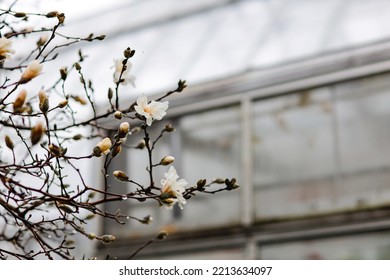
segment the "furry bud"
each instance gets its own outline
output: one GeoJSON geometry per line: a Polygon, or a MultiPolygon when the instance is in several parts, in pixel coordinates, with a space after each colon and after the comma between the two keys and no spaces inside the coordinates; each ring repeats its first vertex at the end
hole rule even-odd
{"type": "Polygon", "coordinates": [[[14,144],[10,137],[7,135],[5,135],[5,142],[7,147],[11,150],[15,149],[14,148],[14,144]]]}
{"type": "Polygon", "coordinates": [[[20,92],[13,103],[13,108],[14,112],[19,112],[23,106],[25,102],[27,95],[27,91],[23,89],[20,92]]]}
{"type": "Polygon", "coordinates": [[[172,156],[165,156],[165,157],[161,159],[160,164],[161,165],[166,166],[174,162],[175,158],[172,156]]]}
{"type": "Polygon", "coordinates": [[[38,122],[33,128],[32,126],[30,137],[32,144],[33,145],[37,144],[41,139],[45,131],[42,123],[40,122],[38,122]]]}
{"type": "Polygon", "coordinates": [[[48,98],[46,94],[43,90],[40,90],[38,94],[39,100],[39,107],[42,113],[46,114],[48,112],[49,108],[49,102],[48,98]]]}
{"type": "Polygon", "coordinates": [[[122,122],[119,127],[118,130],[118,137],[121,138],[125,138],[129,132],[130,128],[130,124],[127,122],[122,122]]]}
{"type": "Polygon", "coordinates": [[[95,156],[99,156],[102,154],[103,154],[107,155],[110,151],[112,144],[111,139],[107,137],[106,137],[96,145],[93,151],[93,152],[95,156]]]}
{"type": "Polygon", "coordinates": [[[118,170],[116,171],[114,171],[113,174],[115,177],[117,179],[121,181],[126,181],[124,182],[128,181],[129,177],[128,176],[124,171],[118,170]]]}
{"type": "Polygon", "coordinates": [[[20,83],[26,83],[34,78],[40,74],[42,70],[42,66],[36,59],[29,64],[23,73],[19,82],[20,83]]]}
{"type": "Polygon", "coordinates": [[[105,235],[101,236],[101,241],[104,243],[110,243],[116,240],[116,237],[112,235],[105,235]]]}

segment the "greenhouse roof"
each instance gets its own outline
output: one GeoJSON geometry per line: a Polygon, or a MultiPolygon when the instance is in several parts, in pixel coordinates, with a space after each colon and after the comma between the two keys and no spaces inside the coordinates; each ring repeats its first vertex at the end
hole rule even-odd
{"type": "MultiPolygon", "coordinates": [[[[129,46],[137,51],[132,72],[137,78],[137,91],[144,93],[153,93],[173,87],[179,79],[185,79],[191,85],[233,76],[257,69],[267,68],[327,53],[385,40],[390,37],[390,2],[385,0],[292,0],[164,0],[102,1],[97,1],[96,5],[82,4],[73,0],[58,1],[59,8],[67,13],[67,33],[81,35],[90,32],[108,35],[106,41],[101,45],[86,46],[86,52],[90,53],[90,63],[108,71],[103,70],[98,73],[100,82],[111,81],[110,67],[113,58],[120,57],[124,49],[129,46]]],[[[40,0],[40,6],[46,8],[45,3],[50,1],[40,0]]],[[[50,8],[57,2],[51,1],[50,8]]]]}

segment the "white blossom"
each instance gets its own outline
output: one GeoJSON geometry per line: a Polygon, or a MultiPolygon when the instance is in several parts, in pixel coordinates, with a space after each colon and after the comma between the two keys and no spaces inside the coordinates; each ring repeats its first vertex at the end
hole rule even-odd
{"type": "Polygon", "coordinates": [[[123,67],[122,60],[118,59],[116,60],[114,60],[114,66],[115,70],[113,76],[114,82],[117,84],[120,78],[122,80],[121,84],[124,85],[131,84],[134,88],[135,86],[135,81],[136,77],[132,75],[130,75],[130,71],[132,67],[132,64],[129,60],[126,65],[126,70],[124,70],[121,77],[120,77],[123,67]]]}
{"type": "Polygon", "coordinates": [[[166,110],[168,109],[168,105],[169,105],[168,101],[161,102],[155,101],[154,100],[149,103],[148,104],[147,98],[144,94],[137,99],[137,105],[134,107],[137,113],[145,117],[147,125],[150,126],[154,120],[161,120],[166,114],[166,110]]]}
{"type": "Polygon", "coordinates": [[[165,179],[161,180],[162,187],[161,192],[160,199],[164,206],[169,209],[177,203],[182,210],[183,206],[186,202],[186,200],[183,196],[183,192],[185,191],[185,186],[187,185],[187,181],[183,179],[178,179],[179,177],[174,167],[172,165],[168,171],[165,175],[165,179]]]}

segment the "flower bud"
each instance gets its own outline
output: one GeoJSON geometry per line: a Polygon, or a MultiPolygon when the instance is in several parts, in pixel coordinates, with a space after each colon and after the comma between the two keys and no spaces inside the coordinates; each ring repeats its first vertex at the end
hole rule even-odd
{"type": "Polygon", "coordinates": [[[31,105],[28,101],[26,104],[27,105],[20,109],[22,110],[22,111],[27,113],[28,114],[32,114],[33,110],[31,105]]]}
{"type": "Polygon", "coordinates": [[[67,148],[64,149],[60,147],[53,144],[50,144],[48,147],[50,152],[52,152],[50,153],[56,157],[60,157],[64,156],[67,151],[67,148]]]}
{"type": "Polygon", "coordinates": [[[72,97],[74,100],[82,105],[86,105],[87,103],[87,101],[83,98],[79,96],[72,96],[72,97]]]}
{"type": "Polygon", "coordinates": [[[93,219],[96,215],[94,214],[90,214],[86,216],[85,219],[85,220],[89,220],[93,219]]]}
{"type": "Polygon", "coordinates": [[[85,40],[90,41],[94,40],[93,39],[94,34],[92,33],[90,33],[88,37],[85,38],[85,40]]]}
{"type": "Polygon", "coordinates": [[[178,88],[177,91],[180,92],[181,92],[187,87],[186,82],[186,81],[179,80],[178,84],[178,88]]]}
{"type": "Polygon", "coordinates": [[[220,184],[224,184],[225,183],[225,179],[221,178],[217,178],[213,180],[212,183],[220,184]]]}
{"type": "Polygon", "coordinates": [[[43,124],[40,122],[38,122],[33,128],[32,126],[30,137],[32,144],[33,145],[37,144],[41,139],[45,131],[44,130],[43,124]]]}
{"type": "Polygon", "coordinates": [[[161,240],[163,240],[167,238],[168,234],[169,233],[165,231],[161,231],[157,236],[156,239],[161,240]]]}
{"type": "Polygon", "coordinates": [[[78,140],[82,139],[83,136],[81,134],[77,134],[73,136],[72,139],[77,141],[78,140]]]}
{"type": "Polygon", "coordinates": [[[94,151],[94,155],[99,156],[103,154],[107,155],[110,151],[112,144],[111,139],[107,137],[106,137],[95,146],[94,151]],[[99,152],[100,154],[100,155],[96,155],[95,152],[99,152]]]}
{"type": "Polygon", "coordinates": [[[136,51],[132,50],[128,47],[124,52],[124,57],[127,58],[127,59],[132,57],[133,55],[134,57],[135,52],[136,51]]]}
{"type": "Polygon", "coordinates": [[[93,199],[95,197],[96,193],[97,192],[90,192],[88,195],[88,199],[93,199]]]}
{"type": "Polygon", "coordinates": [[[23,106],[25,102],[27,94],[27,91],[24,89],[20,91],[20,92],[16,98],[13,104],[13,108],[14,112],[18,112],[22,111],[21,109],[23,106]]]}
{"type": "Polygon", "coordinates": [[[60,24],[63,24],[65,19],[65,14],[63,13],[59,14],[56,15],[58,20],[60,24]]]}
{"type": "Polygon", "coordinates": [[[153,219],[150,215],[146,215],[148,216],[145,216],[141,222],[141,223],[146,224],[150,224],[153,220],[153,219]]]}
{"type": "Polygon", "coordinates": [[[90,233],[86,236],[91,240],[92,240],[96,238],[96,237],[95,233],[90,233]]]}
{"type": "Polygon", "coordinates": [[[118,137],[121,138],[125,138],[129,132],[130,128],[130,124],[127,122],[122,122],[119,127],[118,130],[118,137]]]}
{"type": "Polygon", "coordinates": [[[64,99],[66,100],[61,101],[58,105],[59,108],[63,108],[67,106],[68,104],[68,100],[64,99]]]}
{"type": "Polygon", "coordinates": [[[65,212],[71,214],[69,213],[74,213],[74,210],[70,207],[64,204],[59,204],[57,205],[59,209],[63,210],[65,212]]]}
{"type": "Polygon", "coordinates": [[[225,181],[226,186],[226,190],[230,191],[231,190],[239,188],[239,185],[236,184],[236,178],[233,178],[230,180],[226,178],[225,181]]]}
{"type": "Polygon", "coordinates": [[[27,67],[23,73],[19,82],[20,83],[26,83],[34,78],[40,74],[42,70],[42,66],[37,60],[33,60],[27,67]]]}
{"type": "Polygon", "coordinates": [[[99,36],[98,36],[94,39],[100,40],[104,40],[106,36],[107,35],[101,35],[99,36]]]}
{"type": "Polygon", "coordinates": [[[199,191],[203,191],[205,190],[204,186],[205,187],[207,181],[205,180],[207,179],[201,179],[199,180],[198,180],[197,184],[197,188],[199,191]]]}
{"type": "Polygon", "coordinates": [[[113,174],[115,177],[117,179],[121,181],[126,181],[124,182],[128,181],[129,177],[128,176],[124,171],[118,170],[116,171],[114,171],[113,174]]]}
{"type": "Polygon", "coordinates": [[[45,35],[41,36],[37,42],[37,46],[40,47],[44,46],[48,39],[48,37],[46,33],[45,35]]]}
{"type": "Polygon", "coordinates": [[[145,140],[143,139],[137,144],[136,148],[138,149],[142,149],[141,150],[145,148],[146,144],[145,140]]]}
{"type": "Polygon", "coordinates": [[[116,237],[112,235],[105,235],[101,236],[101,241],[104,243],[110,243],[116,240],[116,237]]]}
{"type": "Polygon", "coordinates": [[[97,146],[96,145],[93,149],[93,154],[92,152],[93,156],[100,157],[102,154],[100,148],[97,146]]]}
{"type": "Polygon", "coordinates": [[[27,16],[26,13],[22,12],[17,12],[13,15],[18,18],[23,18],[27,16]]]}
{"type": "Polygon", "coordinates": [[[161,158],[160,165],[166,166],[174,162],[175,158],[172,156],[165,156],[162,160],[161,158]]]}
{"type": "Polygon", "coordinates": [[[168,132],[172,132],[176,130],[175,129],[171,124],[166,124],[164,128],[164,131],[168,132]]]}
{"type": "Polygon", "coordinates": [[[14,144],[10,137],[7,135],[5,135],[5,142],[7,147],[11,150],[15,149],[14,148],[14,144]]]}
{"type": "Polygon", "coordinates": [[[120,140],[116,146],[115,144],[113,148],[112,149],[112,157],[116,157],[121,151],[122,147],[121,146],[121,141],[120,140]]]}
{"type": "Polygon", "coordinates": [[[59,72],[60,70],[60,73],[61,79],[65,81],[67,77],[67,68],[65,67],[61,67],[63,68],[60,68],[59,72]]]}
{"type": "Polygon", "coordinates": [[[74,65],[77,71],[81,70],[81,66],[77,61],[74,65]]]}
{"type": "Polygon", "coordinates": [[[75,241],[73,240],[68,240],[63,244],[66,246],[71,246],[75,244],[75,241]]]}
{"type": "Polygon", "coordinates": [[[110,101],[113,97],[113,91],[110,87],[108,90],[108,98],[110,101]]]}
{"type": "Polygon", "coordinates": [[[50,152],[55,156],[58,157],[60,157],[61,151],[60,147],[57,146],[53,144],[50,144],[48,147],[50,152]]]}
{"type": "Polygon", "coordinates": [[[141,130],[142,129],[138,126],[134,127],[133,127],[130,132],[131,134],[135,134],[140,132],[141,130]]]}
{"type": "Polygon", "coordinates": [[[48,18],[50,18],[57,17],[58,13],[58,11],[52,11],[46,14],[47,19],[48,18]]]}
{"type": "Polygon", "coordinates": [[[114,114],[114,116],[115,118],[120,120],[121,118],[122,120],[123,115],[121,111],[116,111],[114,114]]]}
{"type": "Polygon", "coordinates": [[[49,102],[48,98],[46,94],[43,90],[40,90],[38,94],[39,100],[39,107],[42,112],[42,113],[46,114],[48,112],[49,108],[49,102]]]}

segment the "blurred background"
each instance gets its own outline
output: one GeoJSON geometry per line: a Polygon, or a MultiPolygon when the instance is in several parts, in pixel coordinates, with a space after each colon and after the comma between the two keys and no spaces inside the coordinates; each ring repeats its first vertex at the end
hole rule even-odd
{"type": "MultiPolygon", "coordinates": [[[[155,136],[168,121],[178,130],[162,140],[155,159],[171,154],[176,157],[175,166],[180,176],[192,184],[203,178],[210,180],[221,177],[237,178],[240,188],[234,191],[193,197],[183,209],[166,210],[151,202],[137,203],[125,201],[108,207],[142,218],[150,213],[154,223],[147,225],[131,222],[125,226],[98,220],[95,227],[104,232],[116,235],[119,239],[111,245],[98,245],[91,249],[88,241],[80,244],[78,251],[92,250],[98,256],[112,255],[122,258],[163,229],[171,233],[168,239],[145,248],[137,257],[147,259],[390,259],[390,2],[385,0],[168,0],[72,1],[40,1],[27,4],[21,1],[15,6],[25,10],[51,11],[58,10],[66,14],[65,33],[78,36],[106,34],[105,42],[81,45],[88,58],[84,65],[101,97],[97,96],[104,111],[107,107],[106,91],[112,85],[113,59],[121,57],[124,49],[129,46],[136,51],[131,72],[136,76],[136,88],[129,87],[121,92],[128,105],[140,94],[158,96],[175,87],[180,78],[190,85],[184,94],[172,96],[167,117],[155,126],[155,136]]],[[[139,182],[148,182],[145,167],[147,159],[144,151],[130,150],[116,164],[139,182]]],[[[62,59],[73,61],[79,46],[68,48],[62,59]]],[[[129,146],[137,143],[141,136],[129,138],[129,146]]],[[[124,185],[113,181],[112,185],[123,190],[124,185]]],[[[107,125],[118,126],[111,120],[107,125]]]]}

